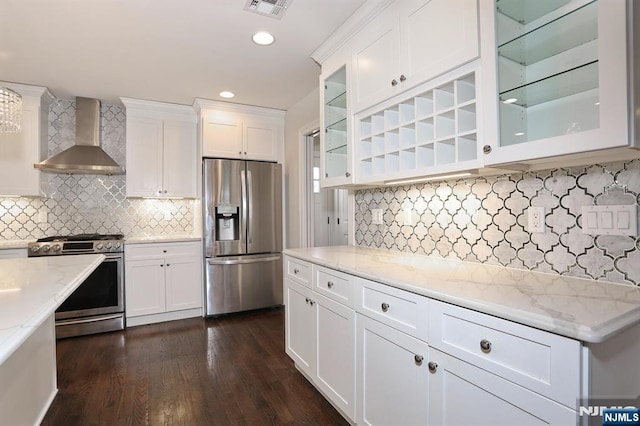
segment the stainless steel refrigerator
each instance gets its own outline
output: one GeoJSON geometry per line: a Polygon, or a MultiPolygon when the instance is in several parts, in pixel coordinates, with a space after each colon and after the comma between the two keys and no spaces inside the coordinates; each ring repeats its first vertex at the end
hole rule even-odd
{"type": "Polygon", "coordinates": [[[282,169],[280,164],[252,161],[216,159],[203,159],[203,187],[204,249],[206,284],[206,315],[215,315],[282,305],[282,169]]]}

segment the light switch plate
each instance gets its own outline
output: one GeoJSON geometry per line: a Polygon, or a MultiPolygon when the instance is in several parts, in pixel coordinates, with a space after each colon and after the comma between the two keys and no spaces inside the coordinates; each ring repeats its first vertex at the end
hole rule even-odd
{"type": "Polygon", "coordinates": [[[372,216],[372,224],[382,224],[383,220],[382,209],[373,209],[371,210],[372,216]]]}
{"type": "Polygon", "coordinates": [[[582,231],[584,234],[597,235],[612,235],[637,236],[637,208],[635,204],[633,205],[617,205],[595,206],[582,206],[582,231]]]}

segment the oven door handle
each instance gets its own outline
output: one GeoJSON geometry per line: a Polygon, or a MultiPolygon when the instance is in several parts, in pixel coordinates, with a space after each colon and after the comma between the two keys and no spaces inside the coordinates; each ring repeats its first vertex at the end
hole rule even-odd
{"type": "Polygon", "coordinates": [[[81,324],[93,322],[102,321],[121,318],[124,315],[121,313],[105,316],[95,317],[84,319],[60,320],[56,320],[56,326],[68,325],[81,324]]]}

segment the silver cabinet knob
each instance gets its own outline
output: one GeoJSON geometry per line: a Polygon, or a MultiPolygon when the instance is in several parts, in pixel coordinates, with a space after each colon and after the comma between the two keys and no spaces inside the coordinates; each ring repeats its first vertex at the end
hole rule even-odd
{"type": "Polygon", "coordinates": [[[309,302],[312,307],[315,303],[316,302],[310,299],[310,302],[309,302]]]}
{"type": "Polygon", "coordinates": [[[169,265],[171,264],[166,264],[167,267],[171,266],[169,265]]]}
{"type": "Polygon", "coordinates": [[[397,86],[398,83],[397,80],[393,79],[391,82],[391,86],[393,87],[397,86]]]}
{"type": "Polygon", "coordinates": [[[399,82],[403,82],[406,81],[406,77],[405,75],[401,75],[399,79],[401,81],[399,82]]]}
{"type": "Polygon", "coordinates": [[[242,155],[242,151],[241,151],[237,154],[242,155]]]}
{"type": "Polygon", "coordinates": [[[334,283],[330,281],[327,282],[327,287],[331,289],[334,285],[334,283]]]}
{"type": "Polygon", "coordinates": [[[432,361],[428,363],[428,368],[431,373],[435,373],[437,370],[438,365],[437,363],[432,361]]]}
{"type": "Polygon", "coordinates": [[[415,360],[416,365],[421,365],[424,359],[425,358],[421,355],[416,354],[414,357],[414,362],[415,360]]]}
{"type": "Polygon", "coordinates": [[[161,264],[160,267],[164,267],[164,264],[161,264]]]}
{"type": "Polygon", "coordinates": [[[348,177],[346,178],[350,177],[350,173],[348,172],[346,172],[345,175],[345,177],[348,177]]]}
{"type": "Polygon", "coordinates": [[[310,299],[309,298],[305,298],[306,303],[309,303],[310,301],[310,299]]]}
{"type": "Polygon", "coordinates": [[[383,312],[387,312],[390,306],[387,302],[381,304],[381,308],[383,312]]]}
{"type": "Polygon", "coordinates": [[[162,194],[162,190],[158,190],[158,194],[162,194]]]}
{"type": "Polygon", "coordinates": [[[492,343],[488,340],[486,339],[482,339],[480,342],[480,347],[482,351],[482,352],[487,353],[491,352],[492,347],[492,343]]]}
{"type": "Polygon", "coordinates": [[[166,193],[169,191],[165,190],[162,192],[166,194],[166,193]]]}
{"type": "Polygon", "coordinates": [[[483,148],[483,153],[486,154],[490,154],[492,151],[492,147],[489,145],[484,145],[483,148]]]}
{"type": "Polygon", "coordinates": [[[294,274],[298,274],[299,273],[299,269],[294,269],[293,273],[294,271],[294,274]]]}
{"type": "Polygon", "coordinates": [[[247,152],[244,152],[244,155],[247,155],[247,152]]]}

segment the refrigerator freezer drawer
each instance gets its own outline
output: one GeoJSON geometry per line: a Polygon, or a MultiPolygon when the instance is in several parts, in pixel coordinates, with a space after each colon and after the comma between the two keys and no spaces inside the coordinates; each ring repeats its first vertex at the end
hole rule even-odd
{"type": "Polygon", "coordinates": [[[206,266],[206,282],[207,288],[206,315],[216,315],[282,305],[282,258],[280,254],[268,254],[270,255],[239,256],[216,258],[208,258],[206,266]]]}

